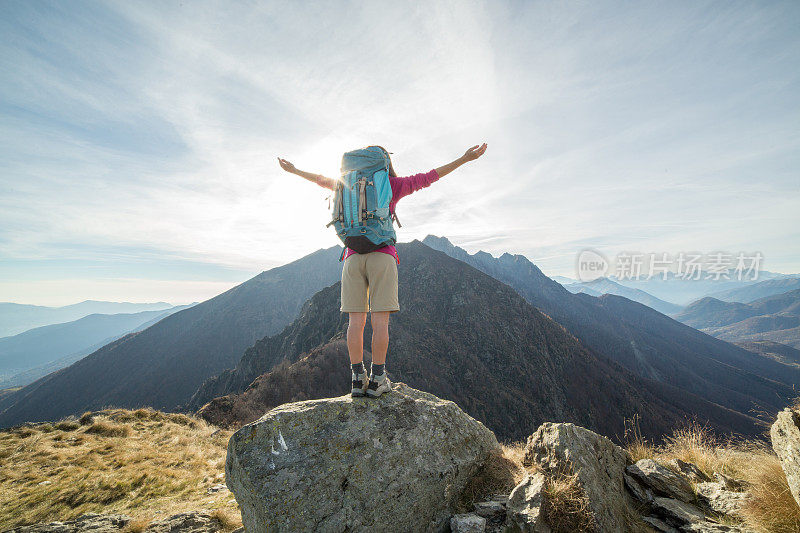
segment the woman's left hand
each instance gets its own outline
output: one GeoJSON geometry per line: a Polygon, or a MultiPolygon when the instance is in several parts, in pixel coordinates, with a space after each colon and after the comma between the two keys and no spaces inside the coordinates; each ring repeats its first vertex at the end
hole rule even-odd
{"type": "Polygon", "coordinates": [[[463,156],[466,161],[470,161],[474,160],[478,158],[485,153],[488,144],[484,143],[481,145],[476,145],[468,149],[463,156]]]}

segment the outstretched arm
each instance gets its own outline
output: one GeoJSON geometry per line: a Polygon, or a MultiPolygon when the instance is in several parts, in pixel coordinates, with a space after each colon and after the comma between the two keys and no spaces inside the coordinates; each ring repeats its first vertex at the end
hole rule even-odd
{"type": "Polygon", "coordinates": [[[286,160],[278,157],[279,164],[283,170],[295,174],[315,183],[320,186],[329,189],[335,189],[336,180],[323,176],[319,174],[315,174],[297,169],[293,164],[286,160]]]}
{"type": "Polygon", "coordinates": [[[476,159],[485,153],[487,146],[486,142],[481,145],[476,145],[470,148],[459,158],[452,162],[435,169],[440,178],[441,177],[451,172],[465,163],[476,159]]]}

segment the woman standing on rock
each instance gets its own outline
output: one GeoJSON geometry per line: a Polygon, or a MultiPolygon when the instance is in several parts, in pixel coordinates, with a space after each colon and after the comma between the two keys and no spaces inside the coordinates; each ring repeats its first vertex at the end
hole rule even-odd
{"type": "Polygon", "coordinates": [[[346,244],[343,253],[344,262],[341,281],[341,311],[349,314],[347,343],[352,372],[352,396],[367,396],[375,398],[392,389],[385,371],[385,362],[389,339],[388,326],[390,313],[399,311],[397,266],[399,258],[394,244],[396,240],[391,219],[396,221],[395,206],[400,199],[434,182],[467,162],[475,160],[485,153],[487,145],[483,143],[470,148],[458,159],[427,172],[399,178],[393,168],[388,151],[379,146],[372,146],[344,154],[342,169],[342,178],[338,180],[300,170],[287,160],[278,157],[279,165],[286,171],[300,176],[325,188],[337,191],[335,201],[341,214],[331,221],[346,244]],[[371,371],[368,381],[363,363],[363,335],[368,313],[371,313],[372,337],[372,362],[371,371]],[[354,236],[358,228],[363,235],[354,236]],[[379,166],[370,166],[376,160],[379,166]],[[381,186],[388,181],[389,187],[381,186]]]}

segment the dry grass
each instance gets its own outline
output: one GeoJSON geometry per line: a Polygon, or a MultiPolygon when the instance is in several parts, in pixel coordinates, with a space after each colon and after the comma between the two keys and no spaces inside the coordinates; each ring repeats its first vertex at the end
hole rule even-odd
{"type": "Polygon", "coordinates": [[[753,461],[754,465],[746,471],[743,477],[749,484],[749,490],[751,497],[743,510],[745,522],[758,531],[774,533],[795,533],[800,531],[800,508],[791,493],[784,473],[777,456],[761,451],[757,451],[753,461]]]}
{"type": "MultiPolygon", "coordinates": [[[[482,468],[470,481],[463,492],[457,508],[458,513],[472,511],[474,503],[487,500],[498,494],[508,495],[526,476],[540,471],[538,466],[525,467],[522,463],[526,441],[501,445],[499,452],[491,455],[482,468]]],[[[554,533],[585,531],[593,531],[595,527],[594,521],[589,509],[588,499],[577,481],[577,475],[549,476],[545,487],[546,503],[542,509],[548,523],[552,526],[554,533]]]]}
{"type": "Polygon", "coordinates": [[[492,453],[477,474],[471,478],[461,495],[457,507],[457,513],[472,512],[474,503],[487,500],[496,494],[503,494],[508,495],[511,491],[524,477],[526,472],[531,471],[522,466],[522,458],[526,442],[522,441],[514,444],[502,444],[498,453],[492,453]]]}
{"type": "Polygon", "coordinates": [[[237,511],[233,513],[230,509],[222,508],[218,508],[211,513],[212,518],[216,518],[226,530],[232,530],[241,527],[241,514],[237,511]]]}
{"type": "Polygon", "coordinates": [[[95,434],[107,437],[126,437],[130,435],[131,429],[127,425],[110,423],[105,421],[98,421],[100,422],[95,422],[85,430],[85,433],[90,434],[95,434]]]}
{"type": "Polygon", "coordinates": [[[142,519],[136,519],[130,521],[123,529],[121,533],[140,533],[144,531],[150,523],[150,520],[142,519]]]}
{"type": "Polygon", "coordinates": [[[38,522],[71,519],[88,512],[127,514],[133,518],[127,529],[131,533],[144,529],[151,521],[189,510],[206,510],[213,513],[228,529],[241,526],[239,508],[228,491],[207,494],[207,489],[214,484],[224,483],[224,467],[226,448],[231,432],[208,425],[205,421],[184,415],[163,413],[149,409],[129,410],[109,409],[82,415],[79,420],[66,419],[53,424],[27,425],[0,431],[0,530],[38,522]]]}
{"type": "Polygon", "coordinates": [[[653,445],[646,440],[642,435],[639,426],[639,416],[635,414],[632,419],[625,421],[625,438],[627,442],[626,448],[633,461],[636,462],[641,459],[647,458],[651,458],[655,455],[656,451],[653,445]]]}
{"type": "Polygon", "coordinates": [[[579,483],[577,474],[568,475],[564,474],[548,478],[545,488],[546,497],[542,509],[546,521],[550,526],[554,533],[567,533],[596,531],[597,527],[589,506],[589,500],[579,483]]]}
{"type": "Polygon", "coordinates": [[[661,463],[676,458],[694,464],[711,479],[716,471],[733,478],[743,480],[750,497],[741,510],[741,521],[754,530],[766,533],[795,533],[800,531],[800,508],[790,492],[786,478],[778,459],[768,444],[761,441],[747,440],[738,441],[717,439],[704,427],[693,425],[676,431],[659,447],[646,442],[635,430],[629,435],[630,443],[627,448],[634,461],[644,458],[651,458],[661,463]]]}

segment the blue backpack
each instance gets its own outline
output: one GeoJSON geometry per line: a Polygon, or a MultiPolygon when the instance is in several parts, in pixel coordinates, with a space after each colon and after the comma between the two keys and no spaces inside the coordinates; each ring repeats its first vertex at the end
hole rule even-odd
{"type": "Polygon", "coordinates": [[[342,160],[341,177],[336,186],[333,199],[332,212],[332,220],[326,226],[333,225],[338,236],[347,247],[360,254],[369,253],[379,248],[396,242],[396,235],[391,219],[397,220],[396,216],[389,210],[392,194],[388,171],[390,162],[388,153],[379,146],[371,146],[345,153],[342,160]]]}

